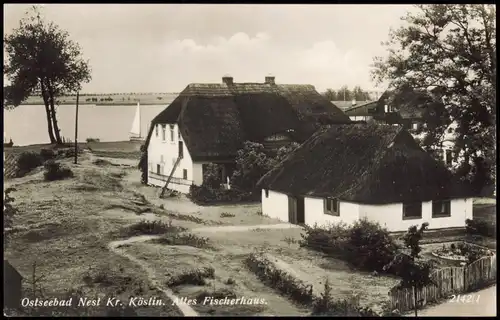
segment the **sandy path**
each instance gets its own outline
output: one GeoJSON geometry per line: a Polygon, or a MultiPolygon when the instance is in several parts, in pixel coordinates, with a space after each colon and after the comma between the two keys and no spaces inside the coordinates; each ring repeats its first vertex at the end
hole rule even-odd
{"type": "MultiPolygon", "coordinates": [[[[141,242],[156,238],[153,236],[137,236],[124,240],[114,241],[108,244],[109,249],[115,253],[129,259],[139,265],[147,274],[150,280],[152,285],[161,291],[169,298],[173,301],[175,301],[179,299],[170,289],[164,288],[161,285],[160,281],[156,277],[155,270],[149,266],[143,261],[127,253],[126,253],[124,249],[120,249],[120,246],[128,244],[135,242],[141,242]]],[[[185,316],[198,316],[198,313],[192,309],[189,305],[181,303],[176,305],[183,314],[185,316]]]]}
{"type": "MultiPolygon", "coordinates": [[[[113,241],[108,244],[108,248],[113,252],[126,258],[138,264],[147,274],[153,286],[160,290],[169,298],[174,301],[180,298],[173,293],[170,289],[162,287],[161,283],[156,277],[155,270],[143,261],[125,252],[125,250],[120,248],[122,246],[139,242],[144,242],[159,238],[163,235],[141,235],[122,240],[113,241]]],[[[247,231],[255,229],[280,229],[300,227],[298,226],[282,223],[284,224],[268,225],[238,226],[225,226],[203,227],[191,229],[192,232],[215,232],[219,231],[228,232],[236,232],[247,231]]],[[[199,316],[196,311],[186,304],[178,304],[177,306],[184,316],[199,316]]]]}

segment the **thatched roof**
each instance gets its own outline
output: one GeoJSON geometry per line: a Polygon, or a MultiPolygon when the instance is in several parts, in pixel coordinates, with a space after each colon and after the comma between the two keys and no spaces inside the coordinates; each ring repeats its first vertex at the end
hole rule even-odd
{"type": "Polygon", "coordinates": [[[409,133],[399,127],[373,124],[357,124],[353,125],[334,125],[324,126],[281,163],[265,175],[258,183],[258,187],[295,195],[319,197],[332,197],[351,202],[375,204],[394,203],[406,201],[426,201],[438,199],[459,198],[468,195],[468,190],[454,179],[451,173],[442,163],[435,160],[427,153],[419,147],[409,133]]]}
{"type": "Polygon", "coordinates": [[[240,83],[228,84],[189,84],[170,105],[153,119],[151,128],[147,138],[146,145],[151,135],[154,125],[158,123],[177,123],[193,160],[202,161],[233,158],[246,140],[260,142],[265,138],[274,134],[290,131],[293,139],[298,142],[303,142],[313,134],[322,124],[333,123],[349,123],[350,119],[321,95],[310,85],[289,85],[265,83],[240,83]]]}
{"type": "Polygon", "coordinates": [[[386,90],[378,100],[378,106],[379,110],[384,110],[384,106],[387,105],[394,107],[399,116],[404,119],[409,119],[422,118],[426,109],[437,107],[442,107],[442,102],[430,92],[423,90],[419,90],[408,87],[402,87],[392,90],[386,90]]]}

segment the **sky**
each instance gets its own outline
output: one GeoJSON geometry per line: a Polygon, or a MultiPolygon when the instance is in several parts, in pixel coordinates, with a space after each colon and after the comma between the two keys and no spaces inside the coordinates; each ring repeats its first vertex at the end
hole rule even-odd
{"type": "MultiPolygon", "coordinates": [[[[223,75],[231,75],[235,82],[263,82],[266,75],[276,76],[276,83],[299,84],[313,84],[319,92],[331,88],[338,89],[344,84],[350,87],[358,85],[367,90],[384,91],[384,85],[378,87],[371,81],[370,72],[373,57],[387,54],[381,42],[387,40],[390,28],[396,28],[402,24],[401,18],[407,11],[415,9],[407,5],[303,5],[143,4],[44,4],[43,15],[70,33],[70,38],[80,44],[84,58],[89,60],[92,71],[92,81],[82,87],[85,93],[154,92],[179,92],[190,83],[220,83],[223,75]]],[[[5,4],[4,9],[4,33],[9,33],[18,26],[29,5],[23,4],[5,4]]]]}

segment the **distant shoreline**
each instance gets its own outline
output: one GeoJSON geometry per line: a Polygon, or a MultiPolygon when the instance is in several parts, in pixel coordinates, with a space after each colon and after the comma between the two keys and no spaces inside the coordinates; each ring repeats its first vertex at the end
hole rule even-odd
{"type": "MultiPolygon", "coordinates": [[[[102,106],[136,106],[138,102],[122,102],[116,101],[118,102],[104,103],[95,103],[83,102],[79,102],[79,106],[85,105],[102,106]]],[[[171,102],[165,103],[146,103],[140,102],[141,107],[142,106],[163,106],[171,104],[169,103],[171,102]]],[[[42,101],[38,102],[22,103],[19,105],[24,106],[43,106],[43,102],[42,101]]],[[[60,103],[57,105],[62,106],[66,105],[69,106],[75,106],[77,102],[72,102],[68,103],[60,103]]]]}

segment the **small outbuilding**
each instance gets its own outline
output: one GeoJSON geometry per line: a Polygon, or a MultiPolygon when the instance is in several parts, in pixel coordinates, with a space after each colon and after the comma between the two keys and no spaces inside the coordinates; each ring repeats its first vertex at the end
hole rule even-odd
{"type": "Polygon", "coordinates": [[[15,308],[19,307],[22,297],[22,282],[23,278],[21,274],[5,259],[3,264],[4,272],[4,307],[11,308],[15,308]]]}

